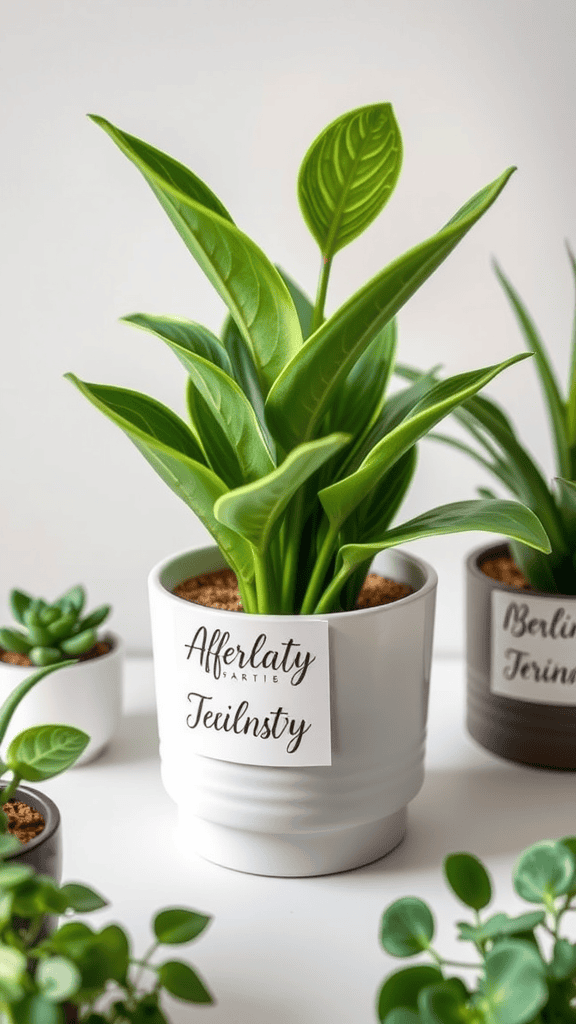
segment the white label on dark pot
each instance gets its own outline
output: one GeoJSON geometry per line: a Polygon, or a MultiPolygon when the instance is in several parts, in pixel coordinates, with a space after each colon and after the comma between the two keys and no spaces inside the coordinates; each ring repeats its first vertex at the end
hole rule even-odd
{"type": "Polygon", "coordinates": [[[327,621],[314,617],[295,622],[293,617],[273,620],[236,613],[227,616],[224,624],[201,606],[194,606],[191,614],[189,605],[176,609],[175,630],[178,701],[189,747],[195,753],[226,761],[267,766],[315,766],[331,764],[329,649],[327,621]]]}
{"type": "Polygon", "coordinates": [[[516,595],[496,589],[492,591],[492,634],[491,689],[493,693],[521,700],[556,705],[576,705],[576,599],[534,596],[523,592],[516,595]]]}

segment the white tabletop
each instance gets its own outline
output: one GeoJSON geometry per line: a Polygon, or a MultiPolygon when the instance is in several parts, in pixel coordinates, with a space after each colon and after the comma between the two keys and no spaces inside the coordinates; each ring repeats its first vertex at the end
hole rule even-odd
{"type": "Polygon", "coordinates": [[[372,1024],[376,1019],[374,1008],[377,991],[386,973],[406,964],[386,956],[378,944],[379,919],[386,904],[403,895],[416,895],[432,903],[438,923],[439,948],[467,960],[471,949],[453,942],[453,922],[469,915],[447,891],[440,870],[445,854],[459,849],[473,852],[485,861],[496,883],[498,910],[529,909],[511,891],[510,870],[520,850],[539,839],[576,833],[575,776],[511,765],[483,751],[465,733],[463,665],[459,660],[436,659],[432,674],[426,780],[420,793],[410,806],[408,835],[402,844],[382,861],[345,874],[305,879],[266,878],[239,873],[210,864],[191,853],[187,861],[174,847],[175,808],[160,781],[151,660],[130,659],[125,670],[125,719],[112,745],[97,761],[44,784],[44,789],[61,807],[64,832],[64,881],[85,881],[107,897],[111,906],[87,918],[97,928],[114,919],[129,929],[138,955],[150,944],[149,922],[155,910],[167,905],[186,905],[214,916],[211,926],[194,944],[172,948],[165,958],[189,959],[205,980],[218,1001],[216,1007],[198,1007],[173,1000],[165,1002],[173,1024],[199,1020],[212,1024],[372,1024]]]}

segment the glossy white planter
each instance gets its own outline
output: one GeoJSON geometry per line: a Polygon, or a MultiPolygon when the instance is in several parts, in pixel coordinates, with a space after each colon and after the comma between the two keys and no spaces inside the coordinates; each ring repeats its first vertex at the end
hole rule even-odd
{"type": "MultiPolygon", "coordinates": [[[[171,556],[151,570],[149,581],[162,778],[165,788],[178,807],[178,844],[218,864],[263,875],[304,876],[332,873],[357,867],[382,857],[400,842],[406,830],[407,806],[422,786],[428,693],[437,577],[433,569],[421,560],[400,551],[383,552],[374,562],[373,570],[415,587],[415,592],[402,600],[380,607],[323,616],[329,623],[331,705],[332,709],[332,766],[318,767],[268,767],[224,761],[191,753],[181,708],[184,698],[175,668],[175,613],[186,604],[192,630],[196,606],[173,595],[173,586],[187,578],[225,565],[217,548],[213,547],[171,556]]],[[[238,613],[202,608],[213,616],[215,628],[238,630],[238,613]]],[[[291,616],[249,616],[266,622],[271,619],[294,620],[291,616]]]]}
{"type": "MultiPolygon", "coordinates": [[[[66,724],[85,731],[91,737],[90,742],[75,766],[87,763],[97,757],[111,740],[118,726],[122,708],[122,670],[124,647],[122,640],[114,634],[108,633],[115,645],[109,653],[71,666],[46,676],[25,696],[15,711],[5,738],[5,743],[9,743],[13,737],[24,729],[45,724],[66,724]]],[[[36,671],[35,667],[23,667],[0,662],[0,705],[19,683],[36,671]]]]}

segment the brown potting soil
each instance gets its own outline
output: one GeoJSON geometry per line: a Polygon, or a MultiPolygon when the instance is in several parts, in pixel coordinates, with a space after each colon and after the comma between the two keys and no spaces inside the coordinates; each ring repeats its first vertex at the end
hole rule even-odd
{"type": "Polygon", "coordinates": [[[22,801],[15,799],[11,799],[2,806],[8,818],[8,831],[19,839],[21,843],[26,843],[43,831],[45,824],[45,819],[38,811],[22,801]]]}
{"type": "MultiPolygon", "coordinates": [[[[78,657],[78,661],[84,661],[99,657],[110,652],[113,648],[113,641],[106,639],[97,641],[88,651],[78,657]]],[[[13,652],[7,651],[0,647],[0,661],[7,663],[24,667],[32,667],[37,668],[26,655],[13,652]]]]}
{"type": "Polygon", "coordinates": [[[502,555],[495,557],[487,558],[480,563],[479,567],[484,574],[497,581],[516,588],[528,590],[532,589],[528,581],[511,557],[507,555],[502,555]]]}
{"type": "MultiPolygon", "coordinates": [[[[184,580],[175,587],[173,593],[178,596],[193,603],[229,611],[243,611],[240,598],[235,573],[229,569],[219,569],[184,580]]],[[[413,592],[411,587],[386,578],[374,573],[369,573],[361,590],[357,604],[358,609],[388,604],[402,598],[413,592]]]]}

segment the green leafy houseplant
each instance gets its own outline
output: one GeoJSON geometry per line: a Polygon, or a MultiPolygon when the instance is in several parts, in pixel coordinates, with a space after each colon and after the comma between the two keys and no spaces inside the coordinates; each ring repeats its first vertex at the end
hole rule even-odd
{"type": "Polygon", "coordinates": [[[142,958],[133,957],[129,935],[115,922],[97,930],[82,921],[67,920],[72,913],[86,914],[104,907],[107,901],[86,885],[72,882],[60,886],[50,877],[36,873],[27,865],[17,865],[4,861],[19,843],[11,836],[0,836],[0,1013],[5,1024],[147,1024],[167,1024],[168,1020],[161,1007],[161,993],[167,992],[184,1001],[197,1004],[213,1003],[213,999],[200,977],[189,964],[178,959],[152,960],[158,947],[185,944],[197,938],[208,924],[211,918],[184,907],[164,908],[152,920],[153,943],[142,958]],[[64,923],[47,937],[40,938],[43,916],[47,915],[65,915],[64,923]]]}
{"type": "Polygon", "coordinates": [[[417,442],[443,418],[521,356],[436,383],[431,375],[385,399],[396,351],[395,314],[449,254],[498,197],[513,168],[470,198],[438,233],[390,263],[325,320],[323,311],[333,256],[367,228],[387,203],[399,176],[402,153],[400,133],[390,104],[378,104],[351,111],[330,124],[311,145],[299,170],[298,197],[304,218],[323,255],[315,304],[236,226],[223,204],[197,176],[170,157],[97,116],[93,118],[141,172],[186,245],[230,311],[219,338],[196,322],[136,313],[124,319],[163,340],[186,368],[188,423],[154,399],[131,390],[85,382],[67,375],[86,397],[125,432],[168,485],[201,518],[237,577],[244,611],[262,613],[325,613],[354,607],[369,564],[377,551],[426,536],[475,529],[507,533],[545,552],[550,547],[533,513],[515,503],[495,499],[461,502],[435,509],[394,528],[390,527],[414,474],[417,442]]]}
{"type": "MultiPolygon", "coordinates": [[[[12,739],[4,756],[0,758],[0,775],[10,772],[10,779],[2,783],[2,805],[13,797],[21,781],[39,782],[49,779],[71,767],[84,751],[90,739],[86,733],[71,726],[56,724],[47,724],[33,727],[22,731],[12,739]]],[[[71,660],[48,666],[29,676],[13,689],[0,708],[0,744],[4,738],[14,711],[26,694],[48,674],[76,663],[71,660]]],[[[9,819],[0,807],[0,833],[6,833],[9,819]]]]}
{"type": "Polygon", "coordinates": [[[475,956],[472,963],[449,960],[440,955],[433,946],[435,923],[428,904],[415,897],[405,897],[393,902],[384,913],[381,925],[381,944],[391,956],[405,958],[426,952],[432,961],[395,972],[385,980],[378,997],[378,1017],[383,1024],[452,1024],[463,1021],[472,1024],[565,1024],[576,1021],[576,944],[560,932],[565,914],[576,909],[576,836],[560,840],[544,840],[523,851],[513,870],[513,886],[520,897],[537,908],[513,917],[503,912],[480,917],[492,899],[492,885],[484,865],[470,853],[453,853],[444,862],[445,878],[452,892],[474,913],[470,922],[457,922],[459,940],[472,944],[475,956]],[[473,982],[452,976],[453,968],[467,968],[476,975],[473,982]]]}
{"type": "MultiPolygon", "coordinates": [[[[533,588],[548,592],[576,595],[576,325],[572,337],[570,374],[565,397],[561,392],[548,353],[534,322],[520,297],[500,268],[496,265],[496,273],[510,302],[528,348],[534,355],[536,368],[551,425],[556,465],[556,478],[549,484],[534,459],[519,439],[506,413],[497,403],[482,396],[474,396],[453,413],[467,432],[473,444],[468,444],[448,435],[436,433],[432,436],[466,453],[494,475],[507,490],[535,512],[543,525],[551,544],[551,551],[547,554],[524,545],[516,538],[511,538],[511,552],[518,566],[533,588]]],[[[413,380],[418,378],[420,372],[404,367],[402,373],[413,380]]],[[[576,282],[576,260],[568,248],[571,268],[576,282]]],[[[494,498],[493,492],[482,487],[479,492],[485,497],[494,498]]]]}
{"type": "Polygon", "coordinates": [[[83,587],[78,585],[71,588],[57,600],[51,604],[40,598],[35,598],[19,590],[11,590],[10,603],[14,618],[24,629],[0,628],[0,645],[6,651],[26,655],[34,665],[46,666],[71,658],[76,658],[90,650],[97,641],[97,628],[107,617],[111,610],[109,605],[103,605],[86,616],[82,616],[86,595],[83,587]]]}

